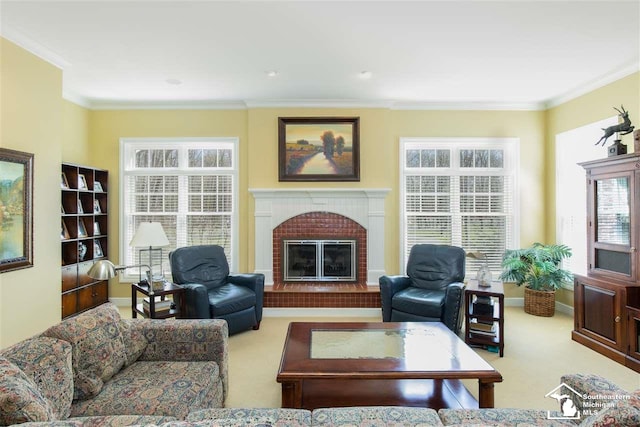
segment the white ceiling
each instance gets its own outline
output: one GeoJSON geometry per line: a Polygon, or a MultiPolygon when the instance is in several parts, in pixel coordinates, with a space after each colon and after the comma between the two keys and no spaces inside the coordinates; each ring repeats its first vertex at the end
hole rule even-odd
{"type": "Polygon", "coordinates": [[[0,34],[62,68],[64,97],[92,108],[107,108],[115,106],[188,106],[335,105],[388,106],[394,108],[443,108],[467,105],[519,108],[541,108],[637,71],[640,55],[640,1],[630,1],[408,1],[156,1],[0,1],[0,34]],[[363,70],[373,73],[369,80],[358,77],[363,70]],[[268,77],[266,71],[277,70],[277,77],[268,77]]]}

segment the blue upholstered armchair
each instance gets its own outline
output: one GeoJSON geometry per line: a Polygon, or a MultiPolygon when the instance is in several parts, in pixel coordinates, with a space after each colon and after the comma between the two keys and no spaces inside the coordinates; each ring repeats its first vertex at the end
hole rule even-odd
{"type": "Polygon", "coordinates": [[[412,247],[407,265],[407,276],[383,276],[379,279],[381,295],[383,321],[387,322],[426,321],[440,321],[449,327],[454,333],[458,333],[461,327],[463,316],[462,312],[465,270],[465,253],[462,248],[453,246],[441,245],[420,244],[412,247]]]}
{"type": "Polygon", "coordinates": [[[228,322],[229,335],[249,329],[259,329],[262,316],[264,293],[264,274],[229,274],[229,266],[222,247],[215,245],[200,245],[179,248],[171,252],[169,256],[174,283],[178,284],[185,288],[184,296],[185,300],[185,313],[180,317],[187,318],[208,318],[223,319],[228,322]]]}

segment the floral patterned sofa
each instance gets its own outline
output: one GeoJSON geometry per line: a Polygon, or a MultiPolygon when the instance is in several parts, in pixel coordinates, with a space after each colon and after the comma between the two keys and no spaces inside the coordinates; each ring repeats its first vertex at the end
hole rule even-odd
{"type": "Polygon", "coordinates": [[[115,304],[107,303],[72,318],[66,319],[43,332],[0,351],[0,426],[28,422],[44,422],[61,425],[110,425],[161,424],[169,421],[185,419],[190,412],[199,409],[223,407],[228,385],[228,330],[226,321],[213,319],[172,321],[141,319],[122,319],[115,304]]]}

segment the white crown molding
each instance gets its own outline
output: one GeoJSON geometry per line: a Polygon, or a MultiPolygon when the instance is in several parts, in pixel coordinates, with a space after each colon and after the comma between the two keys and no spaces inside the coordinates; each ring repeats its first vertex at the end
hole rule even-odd
{"type": "Polygon", "coordinates": [[[376,108],[389,109],[393,105],[393,101],[366,100],[330,99],[325,100],[321,99],[312,99],[290,100],[285,99],[281,100],[246,100],[245,102],[248,108],[376,108]]]}
{"type": "Polygon", "coordinates": [[[111,102],[97,101],[93,100],[88,102],[90,109],[95,110],[244,110],[248,108],[243,101],[158,101],[146,101],[142,102],[138,101],[123,101],[111,102]]]}
{"type": "Polygon", "coordinates": [[[580,86],[558,97],[553,98],[544,103],[544,109],[549,109],[567,102],[600,88],[628,76],[636,72],[640,71],[640,58],[637,58],[618,69],[614,72],[607,74],[580,86]]]}
{"type": "Polygon", "coordinates": [[[72,91],[63,88],[62,98],[70,102],[78,105],[85,108],[90,109],[92,108],[91,103],[84,97],[72,91]]]}
{"type": "Polygon", "coordinates": [[[63,70],[71,68],[72,64],[56,53],[55,52],[32,39],[10,25],[4,24],[1,29],[0,35],[10,41],[58,68],[63,70]]]}
{"type": "Polygon", "coordinates": [[[394,110],[463,110],[474,111],[535,111],[544,110],[545,106],[544,102],[530,102],[515,103],[493,102],[449,102],[445,101],[439,102],[418,102],[411,101],[407,102],[398,102],[394,103],[391,109],[394,110]]]}

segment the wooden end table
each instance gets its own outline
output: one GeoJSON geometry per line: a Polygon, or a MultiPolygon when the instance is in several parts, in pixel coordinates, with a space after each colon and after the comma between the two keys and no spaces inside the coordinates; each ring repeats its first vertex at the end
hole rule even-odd
{"type": "Polygon", "coordinates": [[[477,280],[472,280],[468,282],[464,292],[465,298],[465,341],[468,345],[489,346],[493,346],[498,348],[500,357],[504,356],[504,290],[502,281],[493,281],[490,287],[483,287],[479,286],[477,280]],[[490,313],[474,313],[473,308],[474,297],[490,297],[494,304],[490,313]],[[495,324],[495,334],[474,331],[471,325],[473,321],[495,324]]]}
{"type": "Polygon", "coordinates": [[[179,317],[180,313],[184,313],[184,298],[178,298],[180,305],[167,311],[156,311],[155,306],[155,297],[159,295],[163,302],[168,295],[172,295],[175,302],[175,296],[181,296],[185,289],[179,285],[169,282],[165,282],[162,290],[154,290],[152,297],[149,289],[149,285],[145,282],[139,283],[132,283],[131,298],[132,318],[137,318],[138,313],[144,317],[156,319],[162,319],[174,317],[179,317]],[[149,308],[148,312],[144,310],[143,303],[138,303],[138,292],[149,298],[149,308]]]}

